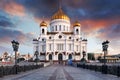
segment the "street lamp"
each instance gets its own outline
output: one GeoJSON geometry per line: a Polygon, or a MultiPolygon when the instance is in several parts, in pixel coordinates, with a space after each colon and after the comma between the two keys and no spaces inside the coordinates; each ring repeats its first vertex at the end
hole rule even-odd
{"type": "Polygon", "coordinates": [[[106,64],[106,56],[108,52],[107,53],[108,45],[109,41],[107,40],[103,42],[102,45],[103,50],[104,54],[104,65],[102,65],[102,72],[103,74],[107,74],[107,69],[108,71],[107,67],[108,68],[106,64]]]}
{"type": "Polygon", "coordinates": [[[16,66],[15,72],[17,75],[17,66],[16,68],[17,64],[17,52],[19,47],[19,43],[17,41],[13,40],[14,41],[11,41],[13,49],[14,52],[15,50],[15,68],[16,66]]]}
{"type": "Polygon", "coordinates": [[[35,63],[36,61],[36,66],[39,59],[38,58],[39,52],[37,51],[36,50],[34,55],[36,56],[35,63]]]}
{"type": "Polygon", "coordinates": [[[81,62],[85,63],[86,62],[85,55],[86,57],[86,52],[84,51],[82,52],[83,58],[82,57],[81,62]]]}
{"type": "Polygon", "coordinates": [[[104,54],[104,65],[106,65],[106,56],[108,52],[107,52],[109,41],[107,40],[103,42],[102,45],[103,50],[104,54]]]}
{"type": "Polygon", "coordinates": [[[82,53],[83,55],[84,60],[85,59],[86,53],[84,50],[82,53]]]}

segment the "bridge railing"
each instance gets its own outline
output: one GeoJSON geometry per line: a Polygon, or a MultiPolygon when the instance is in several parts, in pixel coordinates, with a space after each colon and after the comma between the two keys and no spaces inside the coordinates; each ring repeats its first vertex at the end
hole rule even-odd
{"type": "Polygon", "coordinates": [[[39,64],[37,65],[26,65],[18,66],[20,65],[12,66],[0,66],[0,77],[2,77],[8,75],[16,74],[17,71],[17,74],[21,72],[29,71],[32,70],[37,69],[45,66],[43,65],[45,64],[39,64]]]}
{"type": "Polygon", "coordinates": [[[100,72],[104,74],[110,74],[115,75],[119,77],[120,77],[120,65],[95,65],[91,64],[93,65],[87,64],[77,64],[77,67],[81,67],[80,68],[92,70],[100,72]]]}

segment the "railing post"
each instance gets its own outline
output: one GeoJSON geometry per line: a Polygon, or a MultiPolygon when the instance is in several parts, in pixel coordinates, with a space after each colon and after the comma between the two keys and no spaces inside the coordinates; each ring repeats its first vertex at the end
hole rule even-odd
{"type": "Polygon", "coordinates": [[[106,65],[102,65],[102,72],[103,74],[107,74],[108,66],[106,65]]]}
{"type": "Polygon", "coordinates": [[[120,77],[120,66],[118,66],[117,69],[117,76],[120,77]]]}
{"type": "Polygon", "coordinates": [[[0,77],[1,77],[5,76],[3,75],[3,71],[4,69],[3,68],[5,67],[1,66],[0,69],[0,77]]]}

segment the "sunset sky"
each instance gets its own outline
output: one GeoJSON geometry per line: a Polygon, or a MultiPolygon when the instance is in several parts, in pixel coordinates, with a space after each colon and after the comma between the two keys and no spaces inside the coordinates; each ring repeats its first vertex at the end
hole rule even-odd
{"type": "MultiPolygon", "coordinates": [[[[11,42],[12,40],[16,40],[19,42],[20,42],[19,52],[23,54],[25,54],[29,53],[33,54],[33,46],[32,42],[33,38],[35,38],[39,36],[39,25],[43,18],[43,16],[45,17],[44,20],[46,20],[48,24],[49,23],[52,15],[57,11],[58,7],[58,0],[0,0],[0,54],[1,54],[6,51],[11,54],[12,52],[13,54],[11,42]]],[[[120,53],[120,0],[62,0],[62,8],[65,13],[71,18],[71,28],[72,26],[72,25],[75,20],[79,20],[79,23],[80,21],[82,31],[86,36],[88,40],[88,52],[102,52],[102,47],[101,43],[105,40],[109,40],[110,41],[109,48],[109,54],[116,54],[120,53]]]]}

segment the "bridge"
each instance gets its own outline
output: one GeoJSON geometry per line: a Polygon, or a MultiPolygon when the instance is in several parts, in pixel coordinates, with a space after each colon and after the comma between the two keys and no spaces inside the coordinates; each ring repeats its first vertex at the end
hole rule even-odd
{"type": "Polygon", "coordinates": [[[119,77],[107,74],[106,76],[106,74],[102,74],[102,73],[89,70],[75,67],[69,66],[67,66],[56,64],[42,68],[30,71],[24,72],[22,72],[16,75],[9,75],[2,78],[0,78],[0,80],[120,80],[120,78],[119,77]]]}

